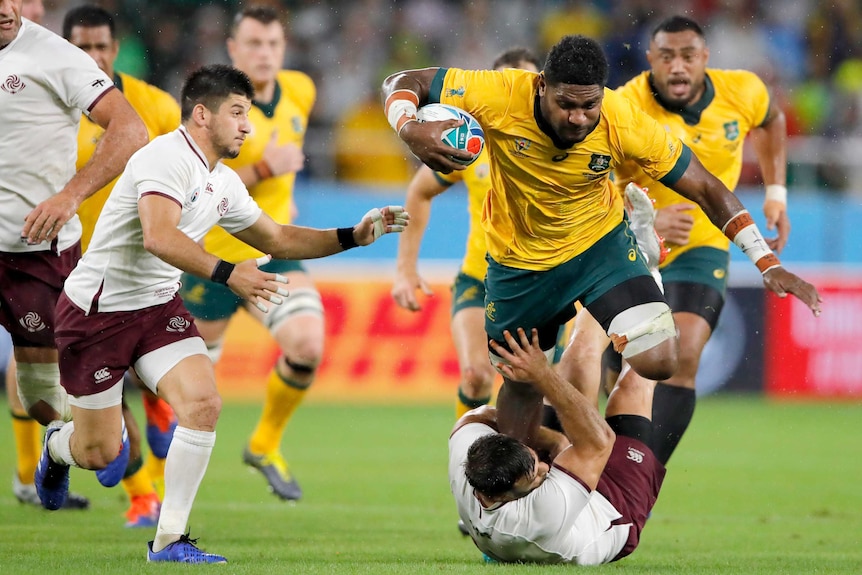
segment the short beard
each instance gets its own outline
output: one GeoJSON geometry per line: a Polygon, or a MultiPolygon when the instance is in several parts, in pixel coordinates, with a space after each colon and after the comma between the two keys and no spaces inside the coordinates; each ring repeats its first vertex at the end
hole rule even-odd
{"type": "Polygon", "coordinates": [[[234,159],[238,156],[240,152],[239,148],[233,150],[226,146],[219,145],[215,146],[218,157],[222,159],[234,159]]]}

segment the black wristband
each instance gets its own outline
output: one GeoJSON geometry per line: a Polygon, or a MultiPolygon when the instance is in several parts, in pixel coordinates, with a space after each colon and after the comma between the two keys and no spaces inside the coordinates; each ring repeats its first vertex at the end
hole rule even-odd
{"type": "Polygon", "coordinates": [[[338,242],[343,250],[347,250],[359,246],[356,242],[353,233],[355,229],[351,227],[349,228],[336,228],[338,242]]]}
{"type": "Polygon", "coordinates": [[[226,285],[231,274],[236,265],[223,260],[219,260],[212,272],[210,280],[214,282],[226,285]]]}

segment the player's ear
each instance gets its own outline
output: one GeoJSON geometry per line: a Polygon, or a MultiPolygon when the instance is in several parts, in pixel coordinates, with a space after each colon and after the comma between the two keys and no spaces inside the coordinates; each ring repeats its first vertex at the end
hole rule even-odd
{"type": "Polygon", "coordinates": [[[538,88],[539,92],[539,96],[544,96],[544,91],[545,93],[547,83],[543,71],[539,73],[538,88]]]}

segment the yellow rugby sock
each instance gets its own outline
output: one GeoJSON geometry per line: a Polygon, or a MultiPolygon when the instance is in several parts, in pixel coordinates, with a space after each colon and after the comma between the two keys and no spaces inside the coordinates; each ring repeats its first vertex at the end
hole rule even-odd
{"type": "Polygon", "coordinates": [[[144,464],[144,468],[147,472],[148,477],[152,483],[158,495],[160,500],[162,500],[164,496],[164,481],[165,459],[157,458],[151,451],[144,464]]]}
{"type": "Polygon", "coordinates": [[[138,496],[151,494],[156,492],[149,474],[143,464],[142,458],[135,461],[131,462],[127,468],[126,475],[122,480],[122,485],[130,499],[138,496]]]}
{"type": "Polygon", "coordinates": [[[42,430],[40,424],[25,413],[11,412],[13,433],[15,439],[17,474],[22,484],[33,484],[36,469],[41,453],[42,430]]]}
{"type": "Polygon", "coordinates": [[[268,454],[278,449],[284,429],[307,392],[308,386],[282,377],[274,367],[269,377],[266,396],[261,417],[251,437],[249,444],[250,451],[255,454],[268,454]]]}
{"type": "Polygon", "coordinates": [[[492,400],[490,396],[482,398],[468,398],[460,388],[458,391],[455,408],[456,416],[456,420],[463,416],[467,412],[478,407],[488,404],[492,400]]]}

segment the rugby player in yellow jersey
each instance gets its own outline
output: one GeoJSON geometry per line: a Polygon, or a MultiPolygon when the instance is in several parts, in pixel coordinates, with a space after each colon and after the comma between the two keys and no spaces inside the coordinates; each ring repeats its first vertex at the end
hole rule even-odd
{"type": "MultiPolygon", "coordinates": [[[[786,126],[783,112],[771,102],[766,86],[753,72],[707,68],[709,52],[702,29],[696,22],[684,16],[672,16],[658,24],[652,32],[647,58],[651,67],[617,90],[624,95],[692,149],[705,167],[732,191],[737,185],[742,167],[743,141],[750,132],[767,192],[763,207],[768,229],[777,228],[777,238],[765,240],[778,253],[787,242],[790,226],[786,211],[786,126]]],[[[674,375],[656,384],[653,406],[654,454],[666,464],[692,419],[696,401],[695,380],[701,354],[715,326],[724,303],[729,262],[729,240],[709,219],[702,209],[646,173],[633,162],[627,162],[616,169],[616,184],[623,189],[630,181],[646,187],[656,206],[655,227],[671,249],[660,269],[666,297],[679,332],[679,368],[674,375]]],[[[596,397],[599,382],[588,375],[599,372],[600,355],[610,340],[587,312],[578,316],[572,341],[559,366],[563,377],[589,390],[584,392],[596,397]]],[[[609,365],[619,364],[608,347],[609,365]]],[[[614,381],[613,375],[604,381],[614,381]]]]}
{"type": "MultiPolygon", "coordinates": [[[[180,292],[215,362],[220,357],[224,332],[232,316],[243,306],[268,329],[282,351],[268,378],[266,396],[261,417],[243,453],[243,461],[264,474],[272,492],[284,500],[298,500],[303,494],[280,452],[281,438],[286,425],[312,383],[323,353],[324,329],[322,302],[313,282],[299,261],[274,260],[260,267],[264,271],[282,274],[289,279],[290,298],[265,315],[223,285],[184,274],[180,292]]],[[[278,223],[290,223],[295,175],[305,163],[302,148],[308,120],[317,93],[312,81],[305,73],[280,69],[286,50],[285,32],[277,11],[270,6],[249,6],[235,16],[227,43],[228,53],[234,66],[249,76],[255,88],[255,96],[248,116],[253,129],[246,139],[237,158],[223,161],[238,173],[259,206],[278,223]]],[[[205,249],[231,263],[258,257],[263,254],[215,227],[205,238],[205,249]]]]}
{"type": "MultiPolygon", "coordinates": [[[[484,330],[484,279],[487,268],[485,257],[487,251],[481,221],[482,207],[486,192],[491,186],[487,151],[483,151],[479,158],[465,170],[442,175],[423,165],[416,173],[407,188],[405,207],[411,215],[411,226],[400,235],[395,280],[391,291],[393,299],[403,308],[414,311],[422,309],[416,294],[418,289],[429,296],[434,294],[418,272],[417,263],[422,238],[430,216],[432,199],[460,181],[467,187],[470,222],[466,250],[461,267],[452,287],[451,331],[459,362],[461,375],[456,405],[456,420],[468,411],[490,402],[496,373],[488,360],[487,339],[484,330]]],[[[524,48],[513,48],[502,53],[494,60],[493,69],[517,68],[538,72],[541,63],[536,55],[524,48]]]]}
{"type": "MultiPolygon", "coordinates": [[[[116,70],[114,64],[119,52],[119,43],[115,35],[115,23],[111,14],[103,8],[92,5],[82,5],[67,12],[63,24],[63,36],[71,43],[86,52],[113,81],[145,123],[149,139],[175,130],[180,124],[180,108],[172,96],[154,86],[116,70]]],[[[151,452],[145,467],[141,451],[141,435],[133,415],[124,401],[123,411],[130,437],[130,459],[122,484],[130,499],[130,506],[126,513],[126,527],[154,527],[158,521],[160,505],[158,486],[163,485],[165,459],[177,421],[171,406],[141,385],[143,403],[147,421],[146,435],[151,452]]],[[[116,179],[82,202],[77,212],[82,224],[82,251],[86,251],[101,211],[115,185],[116,179]]],[[[77,168],[81,169],[91,158],[104,130],[84,115],[81,120],[78,136],[77,168]]]]}
{"type": "MultiPolygon", "coordinates": [[[[746,210],[722,182],[706,170],[688,146],[622,96],[605,87],[609,66],[599,43],[582,36],[566,36],[553,47],[541,75],[521,70],[483,71],[437,68],[404,71],[389,76],[383,83],[384,108],[391,125],[416,156],[433,169],[448,172],[464,168],[453,157],[468,159],[469,154],[443,144],[441,130],[458,124],[456,120],[420,123],[415,119],[418,106],[437,101],[467,110],[482,124],[490,154],[492,187],[486,198],[482,219],[489,251],[486,290],[485,330],[489,338],[505,346],[503,331],[537,328],[542,349],[551,354],[559,326],[575,315],[574,301],[581,301],[613,341],[638,376],[651,380],[667,380],[678,368],[678,340],[671,312],[640,253],[623,214],[622,200],[609,181],[612,170],[627,160],[635,161],[648,174],[699,205],[714,224],[743,249],[761,271],[767,289],[781,295],[794,294],[818,315],[821,301],[815,287],[783,268],[746,210]]],[[[500,431],[518,438],[533,437],[542,419],[542,395],[531,386],[505,377],[497,402],[500,431]]],[[[492,353],[493,364],[502,360],[492,353]]]]}

